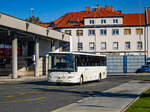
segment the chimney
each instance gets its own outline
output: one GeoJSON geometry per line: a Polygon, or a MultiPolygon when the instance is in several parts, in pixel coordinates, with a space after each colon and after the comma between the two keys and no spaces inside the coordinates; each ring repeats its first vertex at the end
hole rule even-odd
{"type": "Polygon", "coordinates": [[[88,11],[89,12],[91,8],[90,7],[86,7],[85,10],[86,11],[88,11]]]}
{"type": "Polygon", "coordinates": [[[98,11],[99,9],[100,11],[101,7],[98,3],[97,8],[98,11]]]}
{"type": "Polygon", "coordinates": [[[116,11],[120,13],[118,14],[122,14],[122,11],[120,10],[116,11]]]}

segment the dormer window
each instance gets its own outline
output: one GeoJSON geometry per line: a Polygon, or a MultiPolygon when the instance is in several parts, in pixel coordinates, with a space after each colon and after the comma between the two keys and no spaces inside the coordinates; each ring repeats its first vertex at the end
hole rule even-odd
{"type": "Polygon", "coordinates": [[[90,20],[89,22],[90,24],[94,24],[95,21],[94,20],[90,20]]]}
{"type": "Polygon", "coordinates": [[[101,24],[106,24],[106,19],[102,19],[101,22],[101,24]]]}
{"type": "Polygon", "coordinates": [[[75,20],[72,20],[68,21],[68,24],[78,24],[79,22],[75,20]]]}
{"type": "Polygon", "coordinates": [[[118,19],[113,19],[113,23],[118,24],[118,19]]]}

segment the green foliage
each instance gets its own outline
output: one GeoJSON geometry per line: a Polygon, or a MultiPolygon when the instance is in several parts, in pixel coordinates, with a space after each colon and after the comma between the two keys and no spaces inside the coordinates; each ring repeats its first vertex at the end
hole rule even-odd
{"type": "Polygon", "coordinates": [[[27,18],[24,20],[35,24],[41,23],[40,19],[39,18],[39,17],[32,16],[32,17],[27,18]]]}
{"type": "Polygon", "coordinates": [[[139,80],[150,81],[150,77],[148,78],[140,78],[136,80],[139,80]]]}
{"type": "Polygon", "coordinates": [[[150,112],[150,89],[144,93],[139,99],[128,108],[126,112],[150,112]]]}

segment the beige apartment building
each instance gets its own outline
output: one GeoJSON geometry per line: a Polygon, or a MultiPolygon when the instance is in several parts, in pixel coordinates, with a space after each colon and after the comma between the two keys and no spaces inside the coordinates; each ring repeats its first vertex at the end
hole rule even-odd
{"type": "Polygon", "coordinates": [[[58,19],[58,20],[51,22],[49,26],[54,28],[55,29],[70,35],[70,41],[71,49],[72,51],[89,52],[95,52],[108,55],[147,55],[147,57],[150,57],[150,8],[145,8],[145,12],[143,13],[135,13],[125,14],[121,12],[123,11],[117,11],[112,7],[108,6],[104,7],[104,8],[99,5],[96,5],[98,6],[94,8],[86,7],[85,11],[68,13],[58,19]]]}

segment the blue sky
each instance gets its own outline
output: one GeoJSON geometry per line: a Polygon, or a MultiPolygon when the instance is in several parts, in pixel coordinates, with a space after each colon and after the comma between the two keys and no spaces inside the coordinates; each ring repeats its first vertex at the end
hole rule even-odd
{"type": "MultiPolygon", "coordinates": [[[[139,7],[139,0],[1,0],[0,5],[0,12],[6,13],[6,14],[17,17],[23,19],[27,18],[31,16],[30,8],[34,8],[34,14],[35,16],[39,16],[42,22],[47,22],[52,21],[60,17],[66,13],[70,12],[74,12],[83,11],[86,6],[90,6],[92,7],[98,5],[96,4],[100,4],[103,8],[105,5],[114,6],[116,10],[122,10],[124,14],[125,13],[136,13],[140,12],[139,7]]],[[[144,7],[150,7],[150,0],[141,0],[141,12],[144,12],[144,7]]]]}

